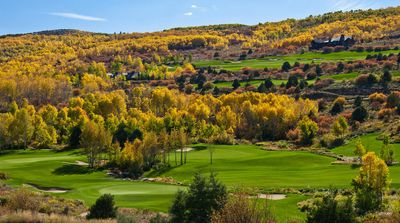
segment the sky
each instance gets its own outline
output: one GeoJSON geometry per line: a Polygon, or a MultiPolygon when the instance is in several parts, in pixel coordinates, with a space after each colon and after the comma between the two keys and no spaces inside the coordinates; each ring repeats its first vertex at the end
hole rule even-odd
{"type": "Polygon", "coordinates": [[[346,11],[356,9],[374,9],[400,5],[400,0],[278,0],[155,0],[0,0],[0,35],[32,32],[56,29],[76,29],[95,32],[110,33],[129,32],[144,32],[159,31],[170,28],[203,25],[237,23],[252,25],[262,22],[279,21],[288,18],[302,18],[312,15],[322,14],[328,12],[341,10],[346,11]]]}

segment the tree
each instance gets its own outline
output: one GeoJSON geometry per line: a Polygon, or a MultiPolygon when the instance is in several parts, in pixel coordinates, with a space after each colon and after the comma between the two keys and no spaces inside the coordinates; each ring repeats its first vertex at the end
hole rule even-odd
{"type": "Polygon", "coordinates": [[[368,113],[366,109],[362,106],[357,107],[352,113],[352,116],[351,117],[353,121],[355,121],[364,122],[368,117],[368,113]]]}
{"type": "Polygon", "coordinates": [[[362,98],[359,96],[358,95],[354,102],[354,105],[356,108],[361,106],[362,104],[362,98]]]}
{"type": "Polygon", "coordinates": [[[355,151],[354,149],[354,154],[358,156],[361,163],[362,165],[362,158],[366,153],[367,152],[365,148],[362,143],[360,138],[358,138],[356,144],[355,151]]]}
{"type": "Polygon", "coordinates": [[[267,89],[264,83],[260,83],[259,87],[257,88],[258,92],[263,93],[267,92],[267,89]]]}
{"type": "Polygon", "coordinates": [[[382,74],[381,80],[383,83],[387,83],[392,81],[392,73],[391,75],[390,71],[386,70],[385,72],[384,70],[383,76],[382,74]]]}
{"type": "Polygon", "coordinates": [[[171,223],[184,223],[186,219],[186,208],[187,192],[180,190],[176,193],[176,194],[172,205],[169,211],[169,212],[171,215],[171,223]]]}
{"type": "Polygon", "coordinates": [[[80,139],[82,132],[81,128],[78,124],[77,126],[73,127],[71,131],[71,133],[69,139],[69,147],[72,148],[78,148],[78,147],[80,144],[80,139]]]}
{"type": "Polygon", "coordinates": [[[211,222],[211,218],[213,213],[222,209],[227,201],[227,194],[226,187],[215,178],[215,174],[211,174],[208,180],[200,174],[196,173],[193,182],[189,186],[188,192],[179,191],[176,195],[174,202],[170,210],[172,217],[174,223],[207,223],[211,222]]]}
{"type": "Polygon", "coordinates": [[[234,90],[238,89],[241,85],[238,79],[235,79],[233,82],[232,86],[234,90]]]}
{"type": "Polygon", "coordinates": [[[114,198],[112,195],[108,194],[104,194],[97,199],[94,205],[90,207],[89,214],[87,215],[87,219],[102,219],[115,218],[117,214],[117,208],[115,205],[114,198]]]}
{"type": "Polygon", "coordinates": [[[84,152],[87,156],[90,168],[95,167],[98,163],[100,154],[106,151],[107,148],[111,146],[112,138],[110,133],[102,126],[98,124],[93,121],[90,121],[84,125],[81,135],[80,143],[83,148],[84,152]]]}
{"type": "Polygon", "coordinates": [[[269,77],[266,79],[265,79],[264,83],[265,87],[269,90],[275,86],[271,78],[269,77]]]}
{"type": "Polygon", "coordinates": [[[380,154],[380,158],[384,160],[387,165],[392,165],[394,160],[394,150],[391,148],[390,143],[390,139],[388,135],[384,135],[383,138],[383,144],[381,148],[380,154]]]}
{"type": "Polygon", "coordinates": [[[333,103],[333,105],[331,109],[331,113],[332,115],[336,115],[340,113],[344,110],[344,105],[346,102],[345,98],[341,97],[338,97],[333,103]]]}
{"type": "Polygon", "coordinates": [[[312,144],[312,140],[314,139],[317,134],[318,130],[318,125],[313,121],[307,117],[305,117],[298,123],[297,128],[299,129],[301,137],[301,140],[304,145],[308,145],[312,144]]]}
{"type": "Polygon", "coordinates": [[[28,144],[32,138],[34,130],[33,121],[31,116],[26,108],[22,108],[16,112],[15,117],[13,122],[10,126],[10,132],[12,137],[17,145],[23,145],[25,150],[27,148],[28,144]]]}
{"type": "Polygon", "coordinates": [[[286,84],[286,88],[295,87],[297,87],[299,83],[298,79],[296,75],[291,75],[288,79],[287,83],[286,84]]]}
{"type": "Polygon", "coordinates": [[[381,159],[376,156],[374,152],[369,152],[362,157],[362,165],[359,171],[359,175],[353,180],[352,184],[355,190],[356,194],[356,199],[355,206],[359,214],[364,214],[370,211],[376,211],[381,209],[383,202],[383,196],[386,189],[389,183],[388,178],[389,170],[385,162],[381,159]]]}
{"type": "Polygon", "coordinates": [[[286,61],[286,62],[283,63],[282,67],[282,71],[287,72],[291,69],[291,67],[290,63],[286,61]]]}
{"type": "Polygon", "coordinates": [[[348,132],[349,125],[348,124],[346,119],[342,116],[340,116],[333,124],[331,128],[331,129],[333,133],[336,137],[343,138],[348,132]]]}

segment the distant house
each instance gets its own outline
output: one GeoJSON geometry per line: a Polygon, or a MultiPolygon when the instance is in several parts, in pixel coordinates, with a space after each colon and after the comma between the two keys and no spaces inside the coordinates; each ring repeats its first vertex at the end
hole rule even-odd
{"type": "Polygon", "coordinates": [[[310,51],[311,50],[319,50],[325,47],[334,47],[338,46],[349,47],[355,44],[356,42],[354,38],[353,37],[341,35],[339,38],[335,38],[327,40],[318,39],[314,39],[311,43],[310,51]]]}
{"type": "Polygon", "coordinates": [[[111,78],[115,78],[119,76],[121,76],[125,77],[125,80],[134,80],[139,78],[140,74],[140,72],[136,72],[134,71],[132,72],[128,72],[118,73],[112,74],[114,73],[107,73],[107,77],[108,76],[111,78]]]}

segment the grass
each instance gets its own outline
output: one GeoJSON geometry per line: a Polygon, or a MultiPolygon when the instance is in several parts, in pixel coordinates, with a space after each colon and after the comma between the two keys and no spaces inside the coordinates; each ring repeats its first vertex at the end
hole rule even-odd
{"type": "MultiPolygon", "coordinates": [[[[301,64],[310,63],[335,62],[343,61],[347,61],[360,60],[365,59],[368,54],[378,54],[375,52],[360,52],[345,51],[341,52],[336,52],[328,54],[324,54],[319,52],[308,52],[303,54],[299,54],[282,56],[270,56],[260,59],[252,59],[240,61],[225,61],[217,60],[199,61],[193,63],[198,67],[207,67],[209,66],[232,71],[236,71],[240,70],[245,67],[249,67],[254,69],[275,68],[280,68],[285,61],[289,62],[292,66],[296,62],[303,63],[301,64]]],[[[385,55],[391,54],[392,53],[396,54],[400,51],[396,50],[390,50],[379,52],[385,55]]]]}
{"type": "Polygon", "coordinates": [[[299,195],[289,194],[286,199],[281,200],[277,200],[267,201],[271,208],[271,211],[275,214],[278,221],[279,222],[300,222],[305,220],[306,214],[302,212],[300,212],[297,206],[297,202],[298,203],[309,198],[309,196],[299,195]]]}
{"type": "MultiPolygon", "coordinates": [[[[318,155],[307,152],[275,151],[265,151],[256,146],[248,145],[200,145],[208,148],[194,151],[188,153],[187,165],[173,167],[162,172],[146,172],[146,177],[156,177],[160,176],[171,177],[185,183],[190,183],[194,173],[199,172],[206,174],[213,172],[217,172],[217,178],[227,185],[229,190],[239,187],[250,190],[266,192],[284,188],[312,189],[317,188],[350,188],[351,179],[355,177],[358,169],[345,165],[331,165],[333,158],[318,155]],[[213,152],[213,165],[210,164],[210,148],[213,152]]],[[[117,205],[121,207],[132,207],[166,212],[177,190],[184,187],[154,183],[125,181],[109,177],[102,171],[92,172],[80,167],[68,168],[78,160],[85,161],[85,157],[75,151],[63,152],[55,152],[48,150],[39,151],[21,151],[0,155],[0,171],[8,174],[12,178],[6,182],[13,186],[20,186],[24,184],[34,184],[42,187],[71,189],[66,193],[53,195],[74,199],[79,199],[85,201],[87,205],[91,205],[102,193],[110,193],[115,195],[117,205]]],[[[289,194],[287,199],[276,201],[269,201],[273,210],[281,223],[291,219],[304,219],[304,214],[297,209],[297,203],[307,198],[306,196],[289,194]]],[[[381,141],[376,140],[377,134],[363,136],[362,141],[374,150],[379,151],[381,141]]],[[[392,187],[400,188],[400,170],[399,166],[390,167],[392,183],[392,187]]],[[[352,153],[355,142],[351,141],[347,145],[334,149],[335,153],[347,155],[352,153]]],[[[400,157],[400,146],[396,145],[396,157],[400,157]]]]}
{"type": "MultiPolygon", "coordinates": [[[[224,146],[226,145],[207,145],[214,151],[213,156],[213,164],[211,165],[209,161],[209,149],[191,152],[188,155],[188,164],[176,167],[160,174],[166,177],[171,177],[183,182],[188,182],[195,172],[207,173],[214,172],[218,173],[218,178],[231,187],[237,186],[258,188],[264,190],[272,190],[275,188],[326,188],[333,186],[340,188],[345,188],[350,187],[351,179],[356,175],[356,171],[347,166],[343,166],[331,165],[333,158],[321,156],[307,152],[298,152],[280,151],[268,152],[263,150],[256,146],[246,145],[224,146]]],[[[159,173],[151,172],[146,176],[158,176],[159,173]]]]}
{"type": "Polygon", "coordinates": [[[0,170],[7,173],[11,179],[6,182],[13,186],[20,186],[24,184],[31,184],[38,185],[42,187],[53,187],[71,189],[70,191],[64,194],[54,194],[60,196],[67,198],[84,200],[89,205],[93,204],[96,199],[103,193],[110,193],[115,195],[117,206],[127,207],[144,208],[159,211],[167,211],[175,193],[180,187],[155,183],[137,182],[132,182],[115,179],[109,177],[103,172],[94,172],[90,173],[83,171],[81,167],[75,172],[60,172],[65,166],[69,166],[77,160],[84,160],[86,158],[75,152],[62,152],[58,153],[51,151],[41,150],[43,151],[20,151],[12,154],[0,156],[0,170]]]}
{"type": "MultiPolygon", "coordinates": [[[[371,133],[361,136],[360,139],[361,141],[367,150],[368,151],[374,152],[378,155],[380,154],[380,150],[383,144],[383,140],[377,140],[381,133],[371,133]]],[[[355,156],[354,153],[354,149],[358,139],[352,139],[346,144],[342,146],[333,149],[332,151],[337,154],[345,156],[355,156]]],[[[400,161],[400,144],[392,144],[390,145],[394,151],[394,156],[397,161],[400,161]]]]}

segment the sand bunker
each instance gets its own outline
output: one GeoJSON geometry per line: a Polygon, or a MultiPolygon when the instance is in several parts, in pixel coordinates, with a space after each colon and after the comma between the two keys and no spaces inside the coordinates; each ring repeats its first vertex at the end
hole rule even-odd
{"type": "MultiPolygon", "coordinates": [[[[192,148],[186,147],[185,149],[184,147],[182,151],[185,152],[189,152],[194,150],[194,148],[192,148]]],[[[179,152],[182,150],[180,149],[175,150],[178,152],[179,152]]]]}
{"type": "Polygon", "coordinates": [[[286,198],[287,196],[284,194],[259,194],[256,196],[251,196],[251,198],[265,199],[272,200],[282,200],[286,198]]]}
{"type": "Polygon", "coordinates": [[[23,184],[25,185],[33,188],[39,191],[49,193],[65,193],[69,191],[68,189],[58,188],[41,187],[33,184],[23,184]]]}

